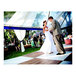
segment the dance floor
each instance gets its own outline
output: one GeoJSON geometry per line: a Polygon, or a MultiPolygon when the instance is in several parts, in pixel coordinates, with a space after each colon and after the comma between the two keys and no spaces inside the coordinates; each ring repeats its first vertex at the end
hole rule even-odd
{"type": "Polygon", "coordinates": [[[6,60],[4,60],[4,64],[20,64],[18,65],[27,64],[61,64],[59,65],[64,64],[72,64],[72,45],[65,45],[64,43],[64,47],[66,51],[67,52],[63,55],[56,55],[56,53],[49,54],[45,54],[39,51],[35,52],[22,56],[10,59],[6,60]]]}

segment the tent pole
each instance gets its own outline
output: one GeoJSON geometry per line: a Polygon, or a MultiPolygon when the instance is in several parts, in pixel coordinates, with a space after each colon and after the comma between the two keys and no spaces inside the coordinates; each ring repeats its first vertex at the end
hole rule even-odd
{"type": "MultiPolygon", "coordinates": [[[[48,17],[49,19],[50,13],[50,12],[49,10],[48,17]]],[[[48,23],[48,18],[47,21],[48,23]]]]}

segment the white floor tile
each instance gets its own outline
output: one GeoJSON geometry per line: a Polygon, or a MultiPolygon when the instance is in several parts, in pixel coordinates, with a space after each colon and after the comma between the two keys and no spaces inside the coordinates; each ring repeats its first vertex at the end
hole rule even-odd
{"type": "Polygon", "coordinates": [[[18,64],[23,62],[26,61],[33,59],[34,58],[29,57],[25,57],[21,56],[20,57],[12,58],[13,59],[4,60],[4,64],[18,64]]]}
{"type": "Polygon", "coordinates": [[[62,55],[50,54],[44,54],[40,56],[36,57],[38,58],[45,59],[58,60],[63,60],[70,55],[71,51],[70,52],[66,52],[66,54],[62,55]]]}

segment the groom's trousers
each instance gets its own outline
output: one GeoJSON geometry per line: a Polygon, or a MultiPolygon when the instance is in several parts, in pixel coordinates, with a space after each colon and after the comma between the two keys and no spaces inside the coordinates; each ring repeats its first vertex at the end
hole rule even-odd
{"type": "Polygon", "coordinates": [[[61,35],[55,35],[54,37],[53,35],[54,42],[55,42],[58,53],[64,53],[65,51],[63,47],[62,41],[61,38],[62,38],[61,35]]]}

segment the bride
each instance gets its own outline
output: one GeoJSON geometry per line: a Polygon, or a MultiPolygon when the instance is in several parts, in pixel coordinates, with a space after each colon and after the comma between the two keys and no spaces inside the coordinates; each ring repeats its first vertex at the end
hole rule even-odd
{"type": "Polygon", "coordinates": [[[44,33],[46,37],[44,42],[40,50],[42,52],[46,54],[57,53],[57,50],[54,44],[53,38],[51,33],[48,31],[48,27],[46,26],[47,24],[46,20],[44,21],[43,22],[43,33],[44,33]]]}

